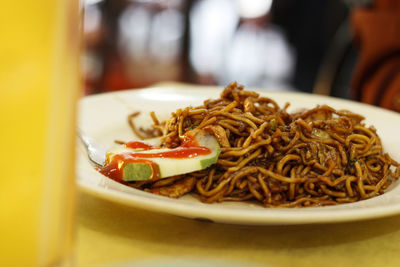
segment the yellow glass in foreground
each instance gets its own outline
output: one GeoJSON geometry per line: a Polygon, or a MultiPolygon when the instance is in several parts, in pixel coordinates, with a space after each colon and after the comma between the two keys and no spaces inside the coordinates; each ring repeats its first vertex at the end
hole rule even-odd
{"type": "Polygon", "coordinates": [[[74,173],[75,109],[80,83],[78,70],[80,29],[80,18],[78,0],[22,0],[18,1],[0,0],[0,165],[0,266],[67,266],[73,263],[72,250],[75,188],[74,173]]]}

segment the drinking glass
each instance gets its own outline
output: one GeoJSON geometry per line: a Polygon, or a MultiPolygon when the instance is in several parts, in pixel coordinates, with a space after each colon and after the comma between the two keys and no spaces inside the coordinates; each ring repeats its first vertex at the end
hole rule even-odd
{"type": "Polygon", "coordinates": [[[0,155],[0,266],[73,266],[73,248],[75,193],[74,164],[76,102],[80,91],[79,65],[81,12],[78,0],[0,0],[0,155]]]}

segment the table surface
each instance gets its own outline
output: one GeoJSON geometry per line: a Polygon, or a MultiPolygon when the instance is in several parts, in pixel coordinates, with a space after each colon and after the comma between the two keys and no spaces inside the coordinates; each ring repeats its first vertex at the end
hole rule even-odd
{"type": "Polygon", "coordinates": [[[380,219],[347,223],[285,226],[254,226],[221,224],[194,220],[132,208],[104,200],[80,191],[77,218],[78,225],[76,250],[77,266],[113,266],[121,264],[125,266],[238,266],[348,266],[355,264],[362,266],[400,266],[400,215],[380,219]]]}

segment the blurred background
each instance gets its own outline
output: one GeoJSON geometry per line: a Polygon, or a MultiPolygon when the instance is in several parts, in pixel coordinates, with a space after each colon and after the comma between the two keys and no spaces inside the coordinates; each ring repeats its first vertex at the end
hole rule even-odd
{"type": "MultiPolygon", "coordinates": [[[[362,23],[354,22],[357,12],[377,13],[388,12],[399,18],[399,9],[393,12],[400,1],[390,0],[371,1],[317,0],[300,1],[295,0],[133,0],[85,0],[84,32],[85,36],[85,52],[82,60],[85,77],[86,94],[91,94],[131,88],[142,88],[156,83],[168,81],[207,85],[225,85],[234,80],[246,86],[274,90],[292,90],[330,95],[367,102],[357,91],[357,82],[354,77],[358,62],[363,56],[360,49],[360,43],[370,35],[364,35],[363,26],[368,19],[364,19],[362,23]]],[[[400,40],[400,33],[396,38],[400,40]]],[[[397,53],[400,45],[396,49],[397,53]]]]}

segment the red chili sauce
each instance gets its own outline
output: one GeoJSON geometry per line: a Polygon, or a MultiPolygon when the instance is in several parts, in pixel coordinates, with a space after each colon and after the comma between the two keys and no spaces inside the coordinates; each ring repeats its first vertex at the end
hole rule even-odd
{"type": "Polygon", "coordinates": [[[157,148],[157,147],[150,145],[140,141],[133,141],[125,143],[125,147],[135,149],[141,149],[148,150],[157,148]]]}

